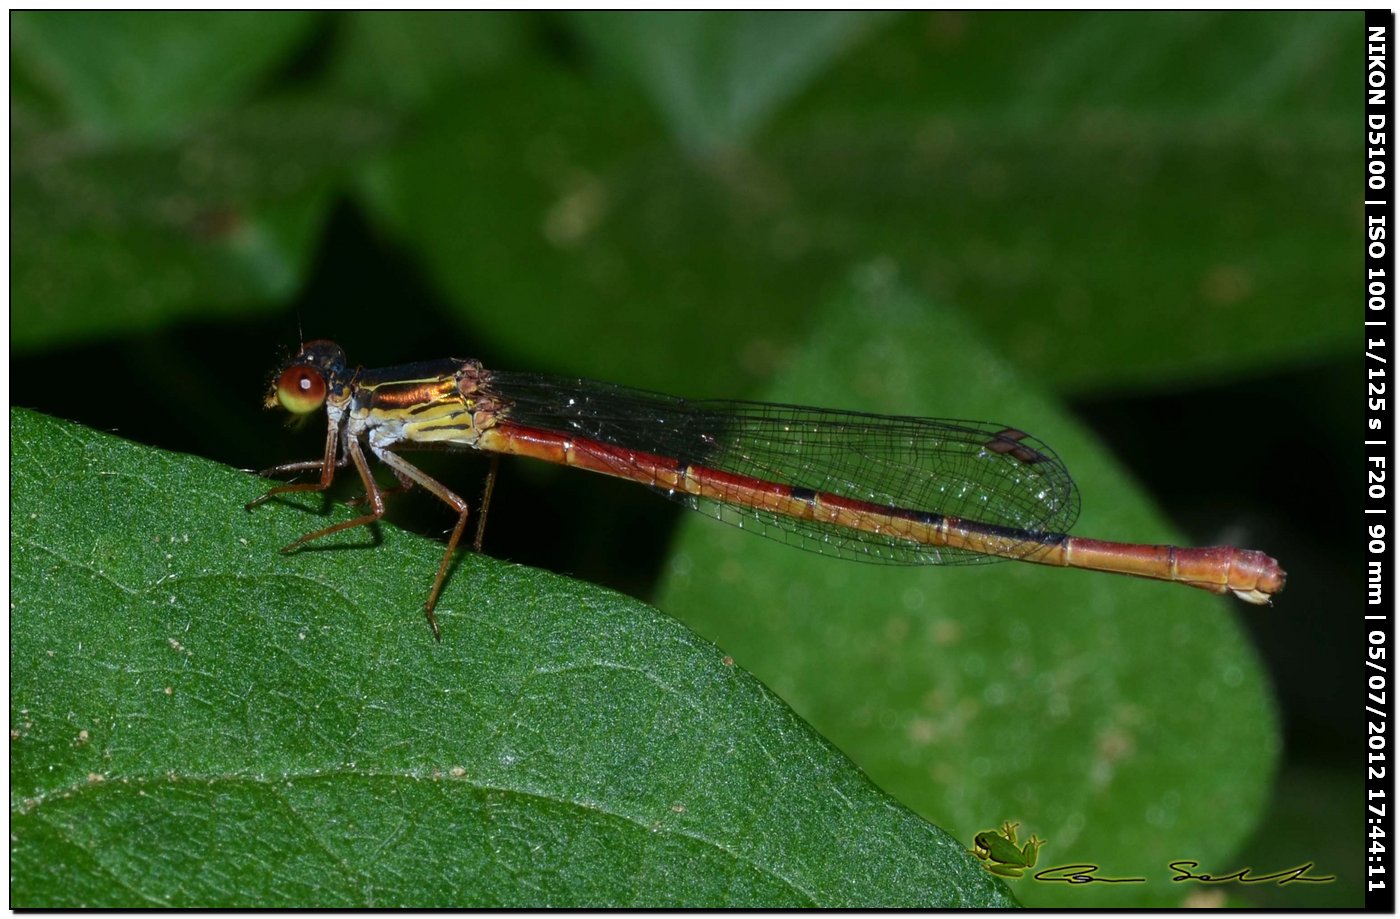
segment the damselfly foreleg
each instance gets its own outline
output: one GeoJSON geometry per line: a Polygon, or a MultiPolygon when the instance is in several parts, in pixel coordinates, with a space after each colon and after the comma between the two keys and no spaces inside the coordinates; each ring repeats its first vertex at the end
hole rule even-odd
{"type": "Polygon", "coordinates": [[[336,449],[339,430],[336,425],[328,425],[323,458],[318,460],[301,461],[279,465],[259,472],[259,476],[268,477],[316,469],[321,471],[320,479],[316,482],[292,483],[275,486],[259,497],[245,504],[245,510],[251,511],[255,507],[278,495],[299,492],[319,492],[327,490],[333,482],[336,468],[345,466],[348,461],[346,457],[336,458],[336,449]]]}

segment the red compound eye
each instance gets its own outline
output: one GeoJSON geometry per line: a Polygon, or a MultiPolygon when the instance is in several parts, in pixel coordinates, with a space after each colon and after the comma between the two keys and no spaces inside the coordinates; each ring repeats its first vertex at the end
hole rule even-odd
{"type": "Polygon", "coordinates": [[[301,365],[287,368],[279,377],[276,390],[277,401],[292,414],[305,414],[316,410],[324,403],[327,393],[325,377],[315,368],[301,365]]]}

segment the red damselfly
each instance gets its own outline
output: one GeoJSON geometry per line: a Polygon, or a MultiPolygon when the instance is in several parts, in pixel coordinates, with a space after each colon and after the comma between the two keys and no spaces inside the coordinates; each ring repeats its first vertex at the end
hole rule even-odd
{"type": "MultiPolygon", "coordinates": [[[[459,514],[424,608],[434,635],[440,638],[434,610],[470,515],[467,502],[400,456],[407,449],[464,449],[527,456],[634,481],[726,522],[820,553],[889,564],[968,564],[1006,559],[1172,581],[1262,605],[1283,588],[1286,575],[1274,559],[1258,551],[1227,547],[1186,548],[1111,542],[1065,535],[1080,511],[1078,492],[1066,468],[1049,447],[1020,430],[1002,424],[880,415],[757,402],[683,399],[601,382],[488,370],[474,360],[444,359],[375,370],[347,364],[342,348],[324,339],[306,344],[276,375],[265,403],[303,417],[324,407],[329,421],[321,458],[269,468],[264,476],[318,470],[315,482],[279,485],[247,505],[249,509],[279,494],[329,489],[337,469],[353,464],[365,488],[365,514],[301,536],[283,550],[382,518],[385,494],[370,471],[365,449],[391,469],[403,489],[421,485],[459,514]]],[[[492,463],[473,545],[479,550],[495,469],[492,463]]]]}

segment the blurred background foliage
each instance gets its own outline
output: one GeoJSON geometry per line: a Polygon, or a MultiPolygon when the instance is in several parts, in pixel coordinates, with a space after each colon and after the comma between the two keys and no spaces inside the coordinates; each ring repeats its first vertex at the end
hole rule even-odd
{"type": "MultiPolygon", "coordinates": [[[[506,368],[591,376],[688,395],[754,397],[801,362],[819,306],[838,298],[864,266],[884,265],[921,299],[951,307],[1017,374],[1074,413],[1193,543],[1256,543],[1284,561],[1290,586],[1274,610],[1217,609],[1245,625],[1272,678],[1285,746],[1271,801],[1237,859],[1268,869],[1313,861],[1338,884],[1231,889],[1231,901],[1273,906],[1360,905],[1361,802],[1352,720],[1336,717],[1354,667],[1343,662],[1362,588],[1349,523],[1359,511],[1359,219],[1362,183],[1358,14],[1277,13],[363,14],[14,14],[11,22],[11,400],[151,444],[254,469],[315,452],[315,434],[294,443],[258,405],[269,371],[300,336],[336,338],[354,359],[380,365],[451,354],[506,368]]],[[[505,468],[511,510],[492,517],[490,552],[652,597],[667,568],[665,549],[679,516],[640,492],[553,470],[505,468]]],[[[913,393],[921,414],[956,416],[978,401],[966,392],[913,393]]],[[[1017,895],[1034,904],[1039,890],[1022,881],[1017,895]]]]}

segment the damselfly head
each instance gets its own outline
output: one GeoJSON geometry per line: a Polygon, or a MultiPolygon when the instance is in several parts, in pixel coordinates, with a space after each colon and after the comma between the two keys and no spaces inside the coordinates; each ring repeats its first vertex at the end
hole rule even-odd
{"type": "Polygon", "coordinates": [[[327,392],[327,384],[325,378],[317,368],[303,364],[293,364],[282,371],[277,380],[273,392],[267,400],[269,407],[280,405],[294,415],[306,415],[318,409],[324,404],[327,392]]]}
{"type": "Polygon", "coordinates": [[[304,344],[299,353],[283,367],[273,380],[264,407],[273,408],[280,406],[296,417],[306,416],[322,407],[332,387],[337,384],[345,366],[344,351],[337,345],[325,339],[304,344]]]}

